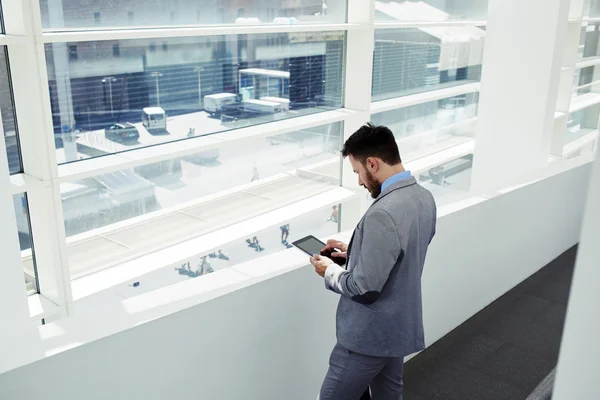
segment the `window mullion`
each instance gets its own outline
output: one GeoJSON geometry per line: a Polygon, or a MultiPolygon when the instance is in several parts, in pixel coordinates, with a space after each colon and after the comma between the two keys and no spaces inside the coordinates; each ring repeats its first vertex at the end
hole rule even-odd
{"type": "Polygon", "coordinates": [[[41,32],[39,0],[27,0],[19,2],[20,8],[13,3],[9,8],[12,25],[7,25],[7,30],[12,29],[14,33],[23,36],[23,43],[8,46],[10,64],[23,167],[23,172],[42,183],[28,189],[29,211],[32,235],[35,251],[40,293],[66,310],[71,298],[68,262],[61,199],[59,187],[55,180],[58,174],[53,128],[44,49],[44,45],[36,43],[36,35],[41,32]],[[20,21],[19,25],[13,21],[20,21]]]}

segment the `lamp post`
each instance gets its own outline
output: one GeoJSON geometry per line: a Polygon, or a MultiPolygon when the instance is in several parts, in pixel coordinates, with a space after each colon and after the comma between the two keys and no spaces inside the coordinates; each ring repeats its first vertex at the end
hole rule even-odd
{"type": "Polygon", "coordinates": [[[159,83],[158,78],[162,76],[162,73],[158,72],[153,72],[150,74],[154,77],[155,77],[156,90],[157,100],[157,106],[161,107],[160,106],[160,98],[159,83]]]}
{"type": "Polygon", "coordinates": [[[199,66],[194,68],[194,71],[197,72],[198,78],[198,85],[199,101],[199,105],[202,110],[203,105],[202,98],[202,94],[201,77],[201,73],[203,70],[203,68],[199,66]]]}
{"type": "Polygon", "coordinates": [[[103,79],[102,78],[102,83],[108,83],[109,89],[109,98],[110,102],[111,116],[114,116],[113,102],[112,89],[112,82],[116,82],[118,80],[114,77],[110,76],[103,79]]]}

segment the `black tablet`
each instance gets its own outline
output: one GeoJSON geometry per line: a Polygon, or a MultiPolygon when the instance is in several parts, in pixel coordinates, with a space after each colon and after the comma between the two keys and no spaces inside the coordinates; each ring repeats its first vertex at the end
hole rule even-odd
{"type": "Polygon", "coordinates": [[[311,235],[309,235],[292,243],[292,245],[296,247],[312,257],[313,255],[318,254],[325,256],[331,259],[338,265],[344,265],[346,261],[343,257],[332,257],[331,252],[324,253],[320,251],[327,245],[315,237],[311,235]]]}

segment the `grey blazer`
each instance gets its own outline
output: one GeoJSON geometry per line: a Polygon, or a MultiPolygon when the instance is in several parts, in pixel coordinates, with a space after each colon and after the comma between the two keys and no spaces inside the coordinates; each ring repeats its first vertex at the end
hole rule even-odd
{"type": "Polygon", "coordinates": [[[336,326],[338,343],[347,349],[361,354],[382,357],[398,357],[408,355],[424,349],[424,334],[422,312],[421,277],[428,246],[435,233],[436,221],[436,206],[432,194],[417,183],[413,176],[389,187],[383,191],[367,211],[355,230],[348,248],[348,259],[346,268],[333,264],[328,267],[325,274],[325,284],[327,288],[341,295],[337,311],[336,326]]]}

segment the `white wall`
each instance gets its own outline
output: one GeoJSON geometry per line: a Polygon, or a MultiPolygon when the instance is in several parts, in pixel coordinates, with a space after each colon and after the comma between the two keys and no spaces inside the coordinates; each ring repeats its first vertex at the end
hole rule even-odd
{"type": "MultiPolygon", "coordinates": [[[[274,399],[304,400],[315,398],[327,367],[328,353],[334,343],[334,322],[336,297],[325,290],[311,268],[302,268],[95,342],[72,349],[24,367],[0,375],[0,399],[25,399],[42,398],[67,400],[74,399],[181,399],[186,398],[232,400],[274,399]]],[[[561,174],[441,217],[424,273],[424,301],[427,343],[432,343],[577,242],[591,165],[586,164],[561,174]]]]}
{"type": "Polygon", "coordinates": [[[553,399],[557,400],[586,399],[598,399],[600,391],[600,381],[598,377],[598,361],[600,357],[600,321],[598,309],[600,302],[600,270],[599,266],[600,252],[600,157],[595,162],[589,191],[581,242],[578,253],[565,325],[564,335],[558,362],[556,382],[554,390],[553,399]]]}

